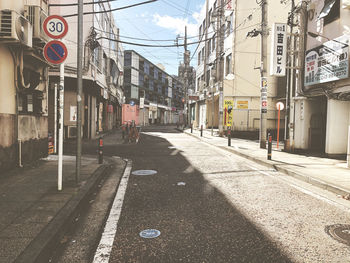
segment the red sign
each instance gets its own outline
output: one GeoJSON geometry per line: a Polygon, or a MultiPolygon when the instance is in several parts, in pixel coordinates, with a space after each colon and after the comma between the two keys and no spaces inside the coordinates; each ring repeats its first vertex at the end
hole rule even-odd
{"type": "Polygon", "coordinates": [[[189,100],[199,101],[197,100],[199,100],[199,96],[189,96],[189,100]]]}
{"type": "Polygon", "coordinates": [[[48,42],[44,47],[44,56],[47,61],[53,64],[61,64],[66,58],[68,54],[67,49],[64,43],[63,43],[60,41],[55,40],[48,42]]]}
{"type": "Polygon", "coordinates": [[[60,39],[64,37],[67,34],[68,30],[68,24],[66,20],[62,17],[57,15],[51,15],[46,18],[43,23],[43,29],[46,34],[51,38],[56,39],[60,39]]]}

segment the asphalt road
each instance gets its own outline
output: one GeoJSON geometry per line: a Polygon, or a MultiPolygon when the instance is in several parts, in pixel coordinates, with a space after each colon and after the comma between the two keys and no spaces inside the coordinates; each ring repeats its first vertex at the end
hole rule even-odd
{"type": "Polygon", "coordinates": [[[122,156],[133,160],[132,171],[150,169],[158,171],[156,175],[130,175],[111,255],[110,262],[350,262],[349,247],[335,240],[326,234],[325,229],[327,225],[349,223],[349,211],[348,207],[331,200],[323,193],[318,193],[316,188],[309,191],[302,187],[296,185],[283,175],[220,149],[201,142],[197,139],[167,127],[152,127],[144,130],[140,142],[135,145],[106,145],[104,149],[105,154],[122,156]],[[151,239],[140,238],[139,232],[146,229],[158,229],[161,233],[159,237],[151,239]]]}

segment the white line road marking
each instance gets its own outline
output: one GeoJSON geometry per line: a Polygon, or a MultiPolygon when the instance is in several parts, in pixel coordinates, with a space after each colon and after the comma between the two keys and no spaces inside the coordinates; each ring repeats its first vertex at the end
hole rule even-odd
{"type": "Polygon", "coordinates": [[[105,263],[109,262],[110,255],[111,253],[114,240],[117,229],[118,222],[121,214],[122,207],[127,186],[132,167],[132,161],[127,160],[127,166],[122,177],[118,188],[117,193],[114,199],[113,204],[108,217],[101,239],[96,251],[94,258],[93,263],[105,263]]]}

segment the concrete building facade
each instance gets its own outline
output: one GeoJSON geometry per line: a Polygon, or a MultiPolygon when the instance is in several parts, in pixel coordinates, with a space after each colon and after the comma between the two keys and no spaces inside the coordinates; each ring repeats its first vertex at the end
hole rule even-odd
{"type": "Polygon", "coordinates": [[[307,3],[303,3],[297,11],[301,22],[299,42],[299,48],[303,56],[299,57],[300,74],[296,76],[297,86],[293,95],[294,117],[290,134],[292,150],[313,151],[322,152],[329,156],[346,155],[350,121],[350,91],[349,64],[349,34],[348,26],[350,19],[350,2],[345,0],[325,1],[318,1],[312,0],[307,3]]]}
{"type": "Polygon", "coordinates": [[[41,30],[40,18],[45,18],[48,13],[48,1],[44,0],[24,0],[12,1],[0,0],[0,102],[0,172],[30,162],[47,155],[48,151],[48,65],[42,55],[42,49],[47,39],[41,30]]]}
{"type": "Polygon", "coordinates": [[[126,50],[124,53],[124,86],[126,101],[129,105],[136,108],[135,110],[140,112],[138,115],[140,119],[136,121],[142,125],[159,124],[168,124],[182,122],[183,112],[184,94],[183,85],[178,78],[167,73],[158,65],[156,65],[144,57],[133,50],[126,50]],[[140,98],[144,98],[144,108],[139,110],[140,98]]]}
{"type": "MultiPolygon", "coordinates": [[[[82,136],[85,138],[95,138],[98,134],[112,129],[121,125],[121,120],[122,106],[124,94],[123,87],[123,71],[124,55],[122,45],[117,42],[119,39],[119,30],[114,20],[112,12],[105,12],[111,9],[110,3],[105,2],[101,3],[97,2],[94,4],[84,5],[84,12],[89,14],[84,15],[83,38],[83,94],[82,101],[83,107],[82,118],[83,132],[82,136]]],[[[65,138],[76,138],[77,72],[77,34],[78,30],[77,25],[77,6],[70,6],[71,2],[67,0],[51,0],[50,14],[62,15],[67,20],[69,27],[68,34],[63,40],[67,47],[68,51],[68,56],[65,62],[65,79],[64,130],[65,138]]],[[[55,88],[59,83],[59,67],[52,67],[50,70],[50,105],[49,131],[55,135],[54,124],[54,119],[55,112],[54,108],[55,88]]]]}
{"type": "MultiPolygon", "coordinates": [[[[196,126],[206,128],[222,126],[223,104],[225,100],[233,100],[233,120],[232,129],[235,136],[244,137],[258,137],[260,125],[261,97],[261,33],[261,3],[254,0],[244,0],[221,1],[207,0],[206,15],[198,31],[200,40],[204,40],[199,46],[197,54],[197,70],[196,91],[199,97],[199,101],[195,102],[196,112],[196,126]]],[[[277,128],[277,110],[275,105],[279,101],[285,101],[286,78],[271,76],[269,70],[271,42],[271,29],[274,23],[282,23],[287,21],[288,10],[279,2],[265,1],[267,33],[266,39],[267,47],[266,51],[267,63],[263,69],[267,77],[268,89],[267,130],[275,135],[277,128]]],[[[282,111],[281,120],[281,126],[283,128],[284,114],[282,111]]]]}

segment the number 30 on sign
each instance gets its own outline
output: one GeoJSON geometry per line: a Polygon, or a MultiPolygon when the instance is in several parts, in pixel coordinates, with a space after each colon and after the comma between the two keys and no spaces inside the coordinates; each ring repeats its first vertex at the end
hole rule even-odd
{"type": "Polygon", "coordinates": [[[44,20],[43,27],[44,32],[51,38],[56,39],[60,39],[64,37],[67,34],[68,30],[68,24],[64,18],[60,16],[56,15],[51,15],[44,20]]]}

